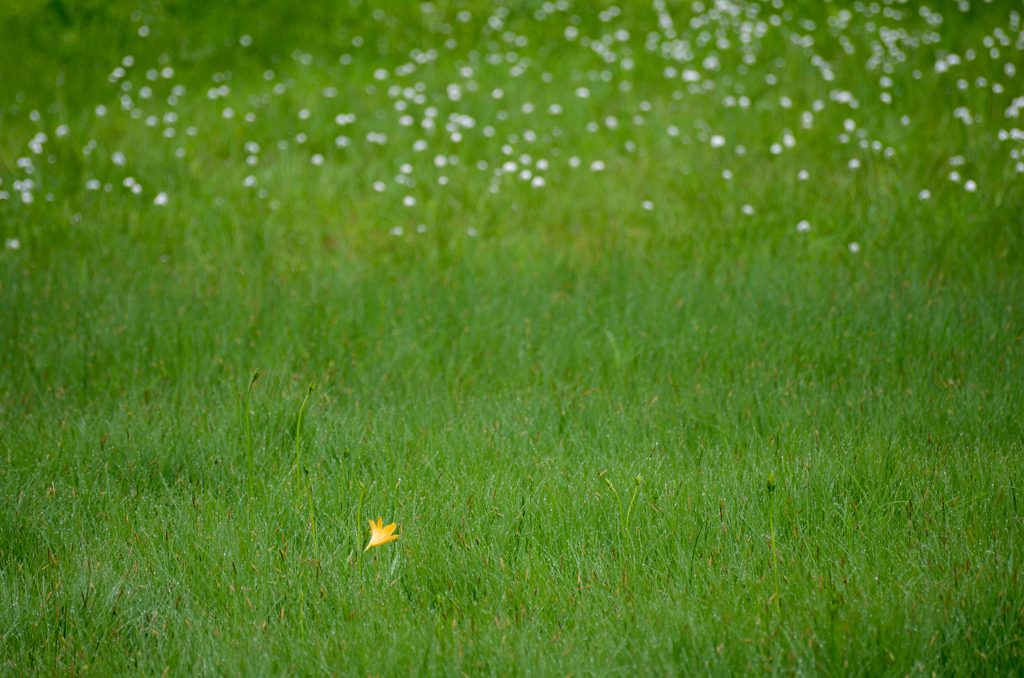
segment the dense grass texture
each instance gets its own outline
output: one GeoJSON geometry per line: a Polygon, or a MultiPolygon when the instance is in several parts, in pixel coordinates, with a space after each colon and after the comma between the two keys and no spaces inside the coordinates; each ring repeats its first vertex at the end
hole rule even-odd
{"type": "Polygon", "coordinates": [[[1024,43],[1018,13],[997,3],[692,2],[323,3],[21,2],[0,7],[0,497],[0,672],[89,675],[1019,675],[1024,673],[1024,432],[1021,133],[1015,126],[1024,43]],[[398,540],[367,549],[370,519],[397,524],[398,540]]]}

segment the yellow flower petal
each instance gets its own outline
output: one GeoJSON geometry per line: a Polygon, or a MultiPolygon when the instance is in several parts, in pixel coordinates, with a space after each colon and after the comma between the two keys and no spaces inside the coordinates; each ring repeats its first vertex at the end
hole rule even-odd
{"type": "Polygon", "coordinates": [[[374,546],[378,546],[398,538],[398,535],[392,534],[396,528],[396,523],[392,523],[384,528],[382,518],[378,516],[377,523],[370,519],[371,533],[371,537],[364,551],[368,550],[374,546]]]}

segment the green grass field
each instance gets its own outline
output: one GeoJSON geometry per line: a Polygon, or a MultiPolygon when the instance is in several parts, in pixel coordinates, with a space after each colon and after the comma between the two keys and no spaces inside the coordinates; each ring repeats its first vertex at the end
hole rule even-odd
{"type": "Polygon", "coordinates": [[[767,675],[1024,675],[1024,373],[1024,196],[1021,4],[993,2],[765,3],[445,2],[147,3],[21,0],[0,6],[0,401],[0,671],[5,675],[767,675]],[[398,540],[364,550],[376,517],[397,525],[398,540]]]}

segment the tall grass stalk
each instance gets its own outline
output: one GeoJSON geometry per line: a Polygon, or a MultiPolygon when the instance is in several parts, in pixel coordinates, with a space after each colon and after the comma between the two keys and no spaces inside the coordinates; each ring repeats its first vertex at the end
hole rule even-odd
{"type": "Polygon", "coordinates": [[[314,511],[314,503],[313,478],[310,478],[308,485],[309,503],[309,520],[313,538],[314,553],[314,557],[317,562],[320,559],[318,547],[316,525],[314,511]]]}
{"type": "Polygon", "coordinates": [[[246,488],[247,502],[251,500],[252,494],[253,462],[251,430],[251,398],[254,385],[260,375],[260,371],[257,367],[253,373],[252,377],[248,386],[245,405],[244,420],[247,455],[247,469],[246,488]]]}
{"type": "Polygon", "coordinates": [[[360,535],[362,534],[361,521],[361,511],[365,494],[365,485],[360,481],[360,494],[357,511],[356,529],[355,533],[356,545],[356,556],[359,560],[363,551],[362,546],[362,539],[360,535]]]}
{"type": "Polygon", "coordinates": [[[625,522],[625,533],[628,534],[630,526],[633,509],[640,490],[643,483],[643,479],[641,475],[638,474],[635,478],[635,488],[628,508],[626,513],[625,522]]]}
{"type": "Polygon", "coordinates": [[[295,489],[297,508],[301,515],[301,491],[302,483],[301,479],[302,475],[300,449],[300,439],[302,422],[304,411],[307,401],[314,389],[314,384],[311,382],[308,387],[307,392],[299,410],[296,427],[295,440],[295,489]]]}
{"type": "Polygon", "coordinates": [[[774,575],[774,581],[775,585],[773,598],[781,611],[781,605],[778,568],[774,523],[774,514],[775,512],[774,505],[775,478],[774,473],[770,473],[767,482],[767,490],[769,497],[769,510],[770,536],[772,551],[772,568],[774,575]]]}
{"type": "Polygon", "coordinates": [[[621,499],[616,489],[610,479],[605,476],[604,480],[608,488],[612,491],[616,498],[618,505],[620,544],[621,546],[621,539],[625,533],[625,521],[621,499]]]}

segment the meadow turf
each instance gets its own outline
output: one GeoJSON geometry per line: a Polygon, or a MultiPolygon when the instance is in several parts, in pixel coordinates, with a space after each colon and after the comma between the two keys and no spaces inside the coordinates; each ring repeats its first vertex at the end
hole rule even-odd
{"type": "Polygon", "coordinates": [[[1021,141],[1007,112],[1023,78],[1003,66],[1024,53],[1006,4],[930,3],[945,20],[928,19],[916,3],[879,3],[902,18],[842,3],[760,3],[756,59],[740,68],[739,21],[725,20],[731,46],[696,45],[708,7],[667,2],[673,30],[648,2],[555,7],[539,3],[357,3],[95,3],[16,1],[0,9],[0,315],[0,674],[181,675],[1020,675],[1024,670],[1024,418],[1024,291],[1021,141]],[[929,36],[886,68],[895,87],[880,87],[882,61],[869,68],[874,22],[929,36]],[[364,552],[370,518],[397,523],[399,539],[364,552]],[[624,29],[613,64],[579,43],[624,29]],[[663,57],[650,32],[684,38],[697,55],[663,57]],[[1012,40],[996,59],[985,44],[999,25],[1012,40]],[[421,123],[423,105],[441,109],[433,135],[421,123]],[[753,100],[749,108],[722,104],[727,92],[753,100]],[[678,71],[700,69],[696,90],[678,71]],[[394,82],[423,90],[388,96],[394,82]],[[954,52],[966,62],[937,69],[954,52]],[[409,58],[434,48],[433,62],[409,58]],[[712,48],[722,63],[703,67],[712,48]]]}

